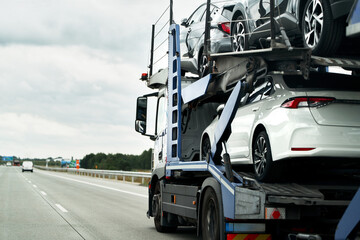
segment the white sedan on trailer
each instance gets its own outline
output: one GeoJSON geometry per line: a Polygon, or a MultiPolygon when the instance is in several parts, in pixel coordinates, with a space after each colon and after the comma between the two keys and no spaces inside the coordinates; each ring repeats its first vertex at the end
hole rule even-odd
{"type": "MultiPolygon", "coordinates": [[[[289,161],[278,161],[282,160],[307,159],[315,163],[320,160],[334,162],[339,165],[351,162],[358,166],[360,165],[360,77],[337,74],[312,72],[308,81],[301,76],[290,76],[278,74],[271,74],[257,81],[253,92],[242,99],[240,106],[231,125],[232,132],[226,145],[232,164],[253,164],[256,178],[261,181],[273,181],[278,180],[282,173],[284,165],[279,163],[289,163],[289,161]]],[[[201,157],[205,158],[213,142],[213,137],[218,118],[217,116],[212,123],[203,132],[201,140],[201,157]]]]}

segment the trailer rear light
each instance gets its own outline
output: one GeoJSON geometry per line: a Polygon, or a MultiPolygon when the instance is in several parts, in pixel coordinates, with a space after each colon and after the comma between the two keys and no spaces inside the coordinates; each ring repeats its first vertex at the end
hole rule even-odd
{"type": "Polygon", "coordinates": [[[227,22],[223,23],[219,23],[218,25],[219,29],[228,34],[230,34],[231,31],[230,28],[231,27],[230,22],[227,22]]]}
{"type": "Polygon", "coordinates": [[[148,80],[148,74],[146,73],[142,73],[140,80],[144,80],[142,81],[148,80]]]}
{"type": "Polygon", "coordinates": [[[265,219],[286,219],[286,209],[284,208],[265,208],[265,219]]]}
{"type": "Polygon", "coordinates": [[[281,107],[286,108],[292,108],[294,109],[302,107],[322,107],[327,105],[336,100],[335,98],[325,97],[298,97],[294,98],[291,98],[285,101],[281,106],[281,107]]]}
{"type": "Polygon", "coordinates": [[[310,151],[316,149],[314,148],[291,148],[291,151],[310,151]]]}

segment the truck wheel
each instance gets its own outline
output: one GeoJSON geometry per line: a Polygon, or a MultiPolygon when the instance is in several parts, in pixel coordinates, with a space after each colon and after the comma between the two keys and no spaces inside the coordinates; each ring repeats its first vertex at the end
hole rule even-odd
{"type": "Polygon", "coordinates": [[[220,220],[219,213],[220,215],[219,204],[216,195],[213,189],[211,188],[210,188],[205,192],[202,210],[201,222],[202,234],[202,239],[216,240],[220,239],[220,223],[219,218],[220,220]]]}
{"type": "Polygon", "coordinates": [[[178,226],[162,226],[161,223],[161,214],[162,216],[161,209],[161,197],[160,186],[160,182],[157,182],[154,193],[152,205],[154,216],[154,221],[155,227],[158,232],[166,233],[167,232],[172,232],[176,231],[177,227],[178,226]]]}
{"type": "Polygon", "coordinates": [[[252,153],[253,159],[253,163],[255,174],[257,180],[266,182],[269,181],[275,180],[274,177],[274,172],[272,171],[274,167],[274,163],[273,163],[271,150],[270,143],[267,133],[265,131],[261,131],[257,136],[254,142],[253,143],[252,153]]]}

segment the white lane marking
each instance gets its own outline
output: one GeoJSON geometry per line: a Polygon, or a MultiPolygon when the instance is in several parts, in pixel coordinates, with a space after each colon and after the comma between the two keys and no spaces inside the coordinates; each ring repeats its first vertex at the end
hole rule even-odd
{"type": "Polygon", "coordinates": [[[30,183],[31,183],[31,181],[27,181],[30,183]]]}
{"type": "Polygon", "coordinates": [[[68,212],[66,209],[59,204],[55,204],[61,211],[65,213],[68,212]]]}
{"type": "Polygon", "coordinates": [[[45,196],[47,195],[44,191],[40,191],[41,194],[45,196]]]}
{"type": "Polygon", "coordinates": [[[38,187],[34,184],[33,187],[36,188],[38,187]]]}
{"type": "Polygon", "coordinates": [[[146,195],[136,193],[128,191],[118,189],[110,187],[104,186],[97,184],[87,182],[79,180],[69,178],[55,175],[50,174],[42,172],[40,173],[54,177],[60,178],[74,182],[82,183],[85,184],[102,188],[115,191],[132,195],[145,198],[148,198],[148,196],[146,195]]]}

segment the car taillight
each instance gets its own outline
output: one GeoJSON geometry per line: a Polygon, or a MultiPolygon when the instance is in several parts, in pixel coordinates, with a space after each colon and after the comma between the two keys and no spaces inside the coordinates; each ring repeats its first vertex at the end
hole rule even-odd
{"type": "Polygon", "coordinates": [[[322,107],[327,105],[336,100],[334,99],[336,98],[322,97],[297,97],[295,98],[291,98],[285,101],[281,106],[281,107],[286,108],[291,108],[295,109],[301,107],[322,107]]]}
{"type": "Polygon", "coordinates": [[[230,34],[230,30],[231,32],[230,27],[231,27],[230,22],[226,22],[224,23],[219,23],[218,26],[220,29],[226,33],[230,34]]]}

